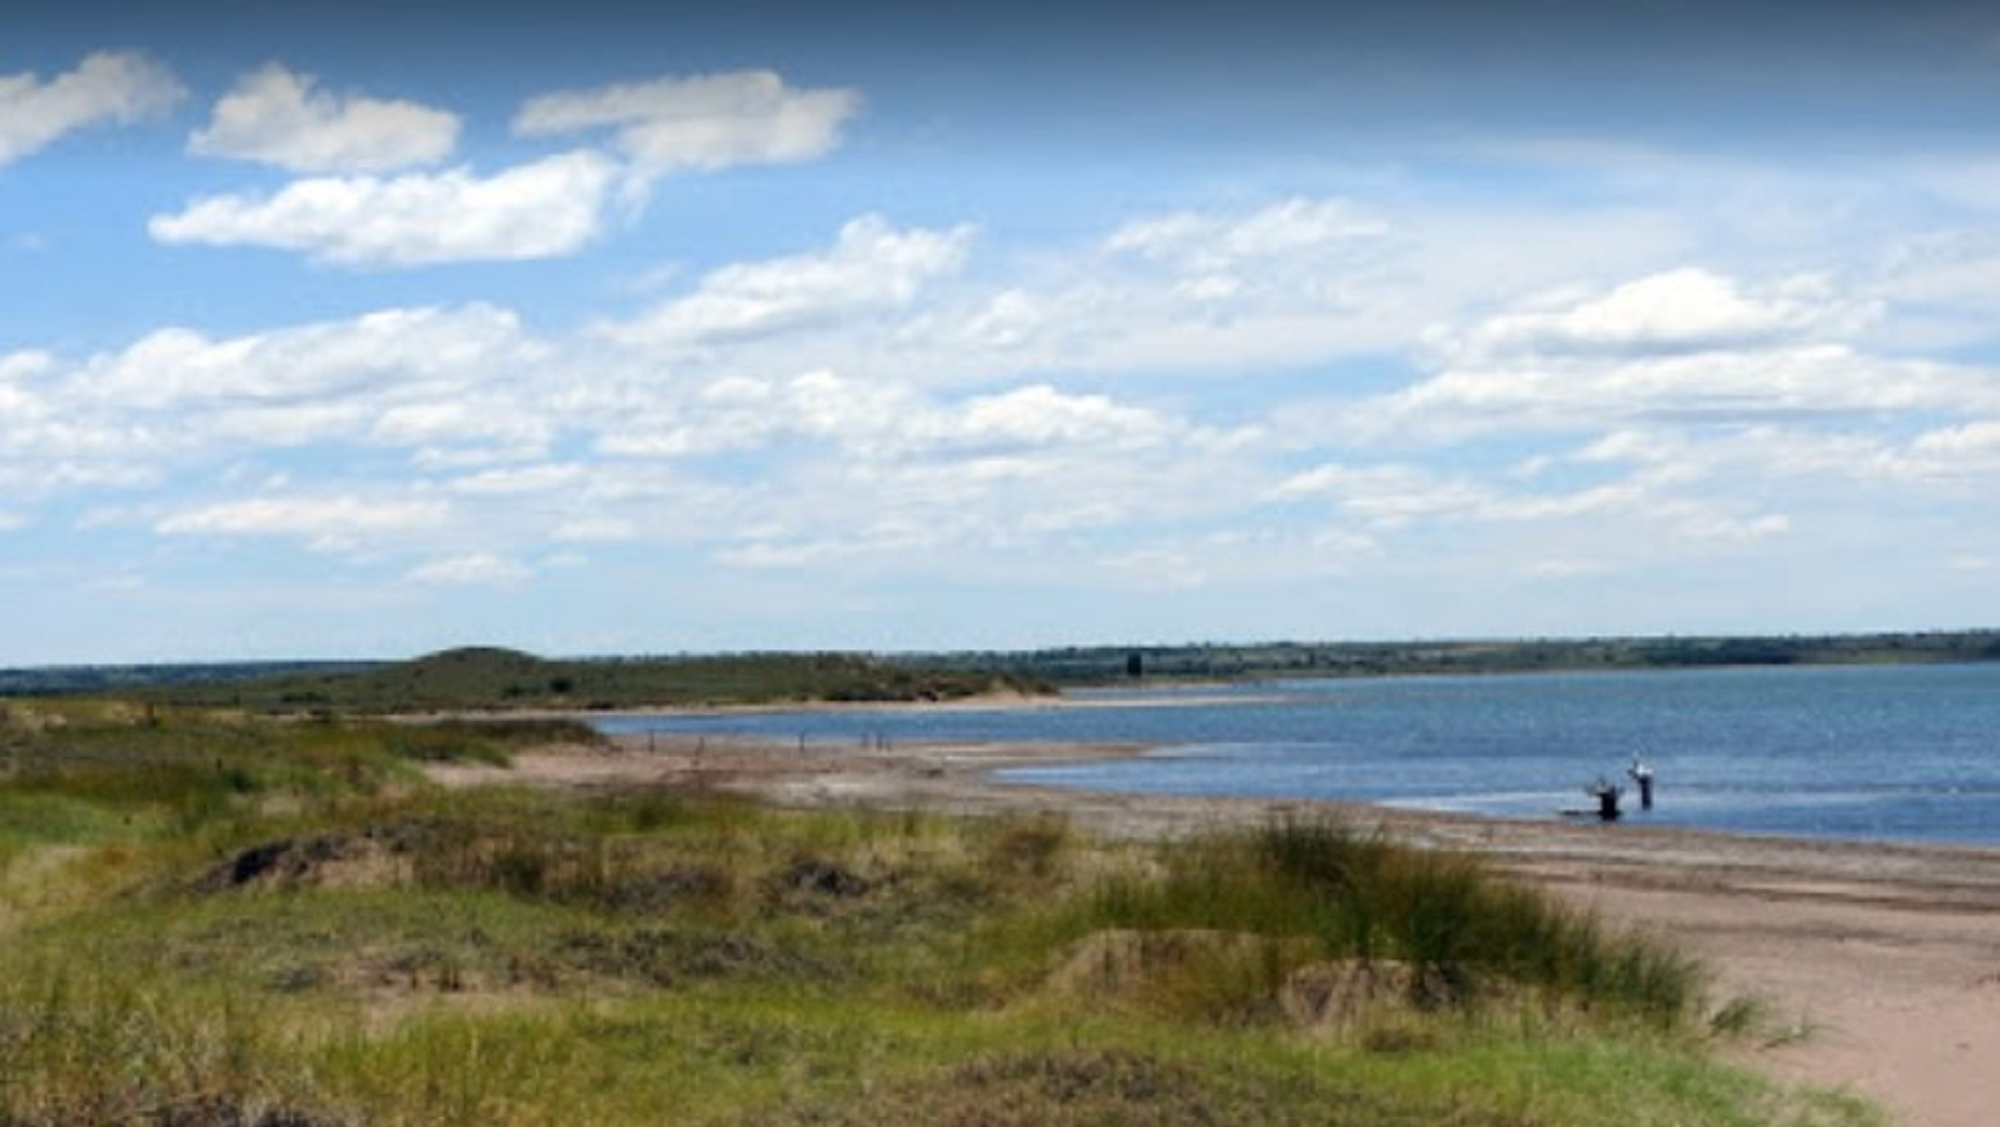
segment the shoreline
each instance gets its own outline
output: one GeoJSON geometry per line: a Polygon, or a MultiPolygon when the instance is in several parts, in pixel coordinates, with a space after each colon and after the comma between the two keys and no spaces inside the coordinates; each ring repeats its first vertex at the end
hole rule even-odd
{"type": "MultiPolygon", "coordinates": [[[[1157,753],[1170,760],[1184,742],[1156,723],[1129,726],[1119,721],[1058,720],[1059,714],[1274,704],[1294,700],[1294,694],[1276,685],[1247,690],[1209,681],[1189,684],[1169,694],[1114,686],[1101,693],[1043,695],[993,692],[940,702],[825,702],[647,708],[568,715],[614,737],[653,731],[658,737],[763,738],[780,745],[809,742],[815,749],[841,750],[843,742],[893,738],[899,746],[955,740],[1002,742],[1146,741],[1153,746],[1134,747],[1128,757],[1141,760],[1157,753]],[[956,713],[1021,714],[1020,725],[945,720],[897,724],[897,717],[949,716],[956,713]],[[871,717],[881,717],[881,731],[864,730],[871,717]],[[647,717],[661,717],[659,728],[645,723],[647,717]]],[[[1670,800],[1657,816],[1641,812],[1634,792],[1621,824],[1797,840],[1850,841],[1891,847],[1918,844],[2000,850],[2000,838],[1983,814],[1993,808],[1982,790],[1969,807],[1961,807],[1951,786],[1913,789],[1883,816],[1871,808],[1873,776],[1862,770],[1855,791],[1830,791],[1829,816],[1817,816],[1813,797],[1781,793],[1769,802],[1729,792],[1717,806],[1708,792],[1679,805],[1670,800]],[[1941,820],[1923,804],[1949,803],[1941,820]]],[[[1580,800],[1575,788],[1548,785],[1545,772],[1540,783],[1509,778],[1507,795],[1481,795],[1478,780],[1454,779],[1448,802],[1399,801],[1399,797],[1432,792],[1408,788],[1351,800],[1420,813],[1456,813],[1511,822],[1595,822],[1595,800],[1580,800]]],[[[1163,781],[1169,793],[1219,781],[1187,776],[1187,768],[1168,766],[1163,781]]],[[[1299,781],[1279,777],[1276,784],[1249,788],[1247,797],[1275,794],[1299,781]]],[[[1057,776],[1021,783],[1092,787],[1106,780],[1075,782],[1057,776]]],[[[1050,767],[1065,765],[1061,758],[1021,766],[1050,767]]],[[[1598,768],[1584,767],[1576,775],[1579,782],[1598,768]]]]}
{"type": "Polygon", "coordinates": [[[1418,844],[1474,852],[1502,871],[1536,884],[1616,926],[1652,932],[1678,944],[1713,968],[1715,999],[1757,998],[1774,1028],[1763,1040],[1731,1051],[1741,1064],[1785,1079],[1853,1090],[1889,1108],[1900,1127],[1988,1127],[2000,1097],[2000,1074],[1983,1066],[2000,1055],[2000,848],[1743,835],[1680,827],[1508,820],[1321,801],[1114,794],[996,780],[997,769],[1132,756],[1146,748],[1111,744],[910,744],[887,748],[790,745],[751,737],[636,734],[611,738],[608,746],[559,748],[519,755],[513,768],[441,765],[431,775],[447,786],[505,782],[590,792],[651,786],[731,794],[792,806],[924,811],[968,816],[1062,816],[1085,832],[1123,838],[1164,839],[1250,826],[1287,816],[1332,816],[1418,844]]]}

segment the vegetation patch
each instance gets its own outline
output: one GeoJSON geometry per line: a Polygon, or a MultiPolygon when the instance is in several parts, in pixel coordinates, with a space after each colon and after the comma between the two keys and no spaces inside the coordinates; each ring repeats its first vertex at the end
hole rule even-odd
{"type": "Polygon", "coordinates": [[[1291,959],[1241,969],[1236,978],[1253,996],[1215,999],[1230,1009],[1259,1004],[1304,963],[1320,959],[1395,962],[1413,1005],[1442,1009],[1529,990],[1548,1000],[1671,1029],[1681,1027],[1704,1001],[1702,968],[1671,949],[1636,937],[1608,935],[1597,921],[1527,887],[1494,878],[1474,857],[1442,851],[1411,849],[1330,821],[1284,821],[1253,835],[1217,839],[1166,854],[1161,876],[1115,877],[1099,888],[1084,918],[1100,926],[1156,932],[1190,930],[1291,938],[1291,959]]]}
{"type": "Polygon", "coordinates": [[[992,692],[1037,693],[1050,691],[1045,681],[1010,673],[932,668],[853,654],[762,654],[701,657],[552,660],[494,647],[467,647],[384,666],[316,672],[296,671],[232,681],[177,684],[147,690],[149,698],[184,706],[226,707],[266,713],[347,715],[506,710],[592,711],[625,708],[773,704],[804,702],[898,702],[948,700],[992,692]]]}
{"type": "MultiPolygon", "coordinates": [[[[408,724],[254,719],[240,714],[63,703],[4,730],[22,764],[0,781],[0,812],[23,812],[0,883],[0,1126],[525,1127],[542,1124],[1258,1124],[1757,1127],[1859,1127],[1866,1108],[1776,1090],[1712,1060],[1699,969],[1666,948],[1615,934],[1456,855],[1414,850],[1328,822],[1295,822],[1186,842],[1099,842],[1052,818],[957,820],[921,814],[783,810],[692,793],[573,795],[504,788],[444,792],[414,772],[408,724]]],[[[447,731],[422,740],[513,743],[516,732],[447,731]]]]}
{"type": "Polygon", "coordinates": [[[1535,1127],[1530,1121],[1506,1114],[1444,1104],[1401,1103],[1321,1077],[1259,1075],[1215,1061],[1194,1062],[1157,1052],[1111,1047],[988,1054],[934,1076],[898,1084],[871,1099],[867,1107],[833,1112],[804,1110],[765,1122],[885,1127],[1188,1127],[1300,1127],[1336,1123],[1346,1127],[1535,1127]]]}

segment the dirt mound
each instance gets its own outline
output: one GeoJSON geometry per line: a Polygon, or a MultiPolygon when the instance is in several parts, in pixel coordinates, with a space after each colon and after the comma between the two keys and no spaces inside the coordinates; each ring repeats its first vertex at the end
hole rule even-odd
{"type": "Polygon", "coordinates": [[[195,884],[196,891],[211,894],[250,888],[298,888],[303,887],[370,888],[389,887],[409,879],[411,867],[408,844],[392,836],[363,833],[278,840],[248,848],[205,873],[195,884]]]}
{"type": "Polygon", "coordinates": [[[1423,972],[1401,961],[1349,959],[1310,963],[1291,972],[1279,993],[1279,1002],[1286,1015],[1296,1024],[1309,1029],[1332,1030],[1348,1028],[1388,1011],[1411,1008],[1434,1009],[1458,999],[1458,992],[1437,972],[1423,972]]]}
{"type": "Polygon", "coordinates": [[[852,871],[831,863],[819,861],[806,861],[793,866],[782,878],[783,887],[793,891],[843,899],[858,898],[867,895],[872,887],[871,882],[852,871]]]}

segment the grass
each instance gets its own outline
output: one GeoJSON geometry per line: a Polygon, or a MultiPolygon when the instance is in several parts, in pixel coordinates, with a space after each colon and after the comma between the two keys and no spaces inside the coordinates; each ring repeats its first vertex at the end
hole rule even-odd
{"type": "Polygon", "coordinates": [[[1819,1095],[1784,1092],[1715,1061],[1694,967],[1665,950],[1611,934],[1452,855],[1415,852],[1329,824],[1297,822],[1192,842],[1144,846],[1094,841],[1049,818],[961,821],[910,813],[800,812],[662,791],[583,797],[504,789],[449,793],[422,785],[409,765],[442,749],[505,734],[337,723],[274,723],[213,714],[98,711],[71,704],[3,729],[19,757],[0,787],[12,862],[0,870],[0,968],[0,1125],[352,1127],[458,1124],[1191,1124],[1510,1127],[1629,1125],[1862,1127],[1868,1109],[1819,1095]],[[1405,969],[1396,995],[1340,1028],[1302,1019],[1280,1001],[1289,983],[1354,961],[1405,969]],[[1109,985],[1090,969],[1098,956],[1120,962],[1109,985]]]}
{"type": "MultiPolygon", "coordinates": [[[[1269,997],[1281,979],[1305,960],[1392,960],[1408,967],[1411,1002],[1434,1006],[1473,1001],[1483,994],[1531,991],[1544,1001],[1587,1008],[1669,1029],[1681,1027],[1701,1005],[1703,982],[1700,967],[1668,948],[1634,938],[1608,935],[1596,921],[1530,889],[1493,878],[1474,857],[1447,852],[1409,849],[1332,822],[1285,821],[1246,837],[1224,837],[1169,855],[1164,875],[1113,879],[1101,888],[1087,910],[1092,926],[1151,930],[1197,930],[1295,939],[1290,957],[1273,959],[1269,951],[1238,952],[1234,961],[1261,960],[1264,966],[1240,967],[1235,975],[1254,998],[1269,997]]],[[[1199,978],[1212,985],[1222,974],[1212,965],[1199,978]]]]}

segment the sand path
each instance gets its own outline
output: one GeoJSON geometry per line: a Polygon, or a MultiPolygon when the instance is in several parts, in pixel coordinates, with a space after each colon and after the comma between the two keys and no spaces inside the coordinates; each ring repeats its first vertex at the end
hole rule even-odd
{"type": "Polygon", "coordinates": [[[1901,1127],[1991,1127],[2000,1122],[2000,850],[1886,846],[1746,837],[1624,826],[1495,821],[1322,804],[1101,795],[999,784],[989,778],[994,768],[1131,753],[1123,748],[971,747],[808,749],[736,741],[647,739],[628,738],[612,750],[571,749],[521,756],[511,772],[470,766],[440,769],[440,780],[461,785],[500,780],[589,789],[651,784],[716,788],[795,805],[911,808],[972,814],[1058,810],[1089,831],[1119,836],[1169,837],[1232,825],[1256,824],[1286,810],[1336,809],[1419,842],[1473,849],[1618,923],[1667,935],[1716,969],[1719,996],[1754,995],[1767,1005],[1774,1035],[1743,1050],[1747,1063],[1780,1076],[1858,1091],[1889,1108],[1901,1127]]]}

